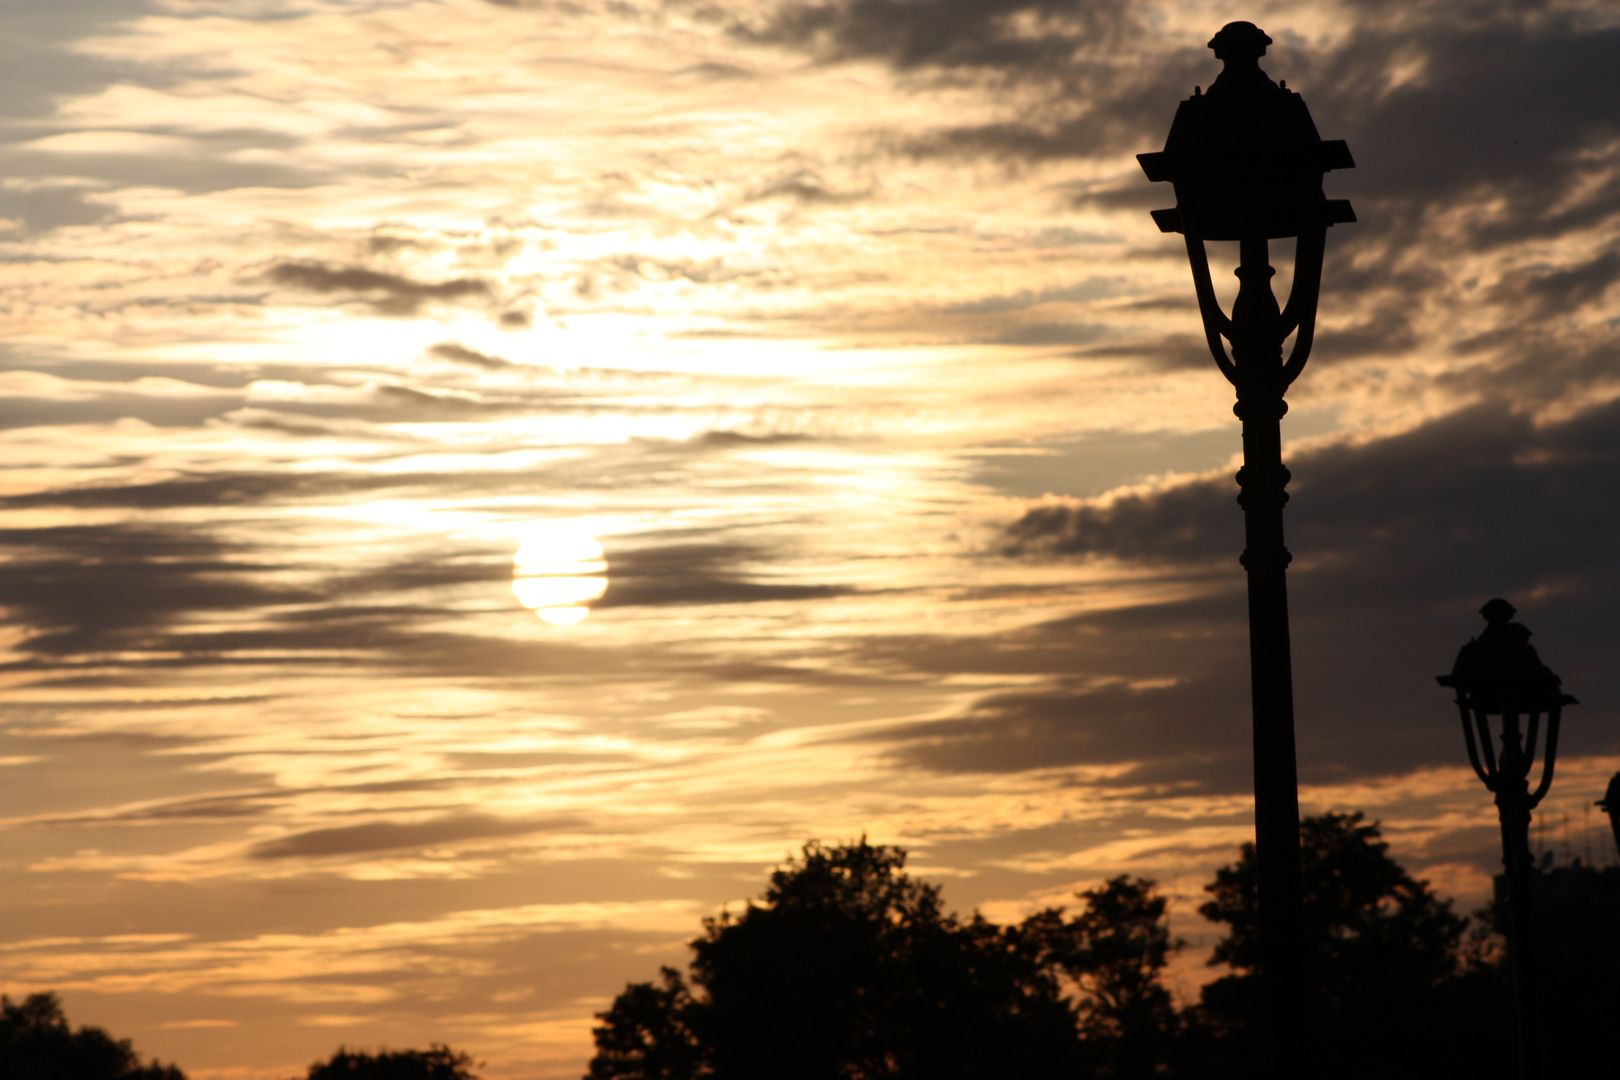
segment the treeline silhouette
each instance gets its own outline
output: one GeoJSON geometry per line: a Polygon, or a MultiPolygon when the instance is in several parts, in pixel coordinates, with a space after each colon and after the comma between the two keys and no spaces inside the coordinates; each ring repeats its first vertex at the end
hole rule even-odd
{"type": "Polygon", "coordinates": [[[0,995],[0,1076],[10,1080],[186,1080],[178,1067],[157,1062],[142,1063],[128,1039],[117,1040],[99,1027],[70,1028],[55,993],[36,993],[18,1002],[0,995]]]}
{"type": "MultiPolygon", "coordinates": [[[[905,851],[861,841],[842,845],[811,843],[774,874],[758,903],[705,920],[687,972],[665,967],[656,981],[630,984],[599,1017],[587,1080],[1221,1080],[1254,1075],[1258,1049],[1256,865],[1250,844],[1206,886],[1200,914],[1223,929],[1209,962],[1226,970],[1190,1002],[1177,1004],[1164,983],[1165,970],[1184,944],[1169,933],[1166,898],[1151,879],[1122,875],[1078,894],[1079,910],[1046,909],[1008,927],[945,912],[939,888],[905,873],[905,851]]],[[[1502,938],[1507,913],[1497,902],[1468,920],[1391,858],[1378,826],[1355,814],[1326,814],[1301,824],[1308,983],[1303,1043],[1314,1055],[1300,1075],[1324,1080],[1468,1077],[1507,1080],[1515,1075],[1513,1015],[1502,938]]],[[[1543,1076],[1620,1076],[1611,1043],[1620,1006],[1620,868],[1598,869],[1574,866],[1544,869],[1536,878],[1535,915],[1544,1034],[1543,1076]]],[[[128,1040],[68,1023],[56,994],[39,993],[18,1002],[0,997],[0,1077],[4,1080],[186,1080],[179,1066],[141,1059],[128,1040]]],[[[339,1051],[308,1068],[305,1080],[478,1080],[468,1054],[437,1044],[423,1050],[339,1051]]]]}
{"type": "MultiPolygon", "coordinates": [[[[1078,895],[1079,912],[1050,908],[1008,927],[944,912],[939,889],[905,873],[905,851],[862,841],[843,845],[810,844],[772,877],[759,903],[705,920],[686,973],[665,966],[656,981],[630,984],[601,1015],[587,1080],[1048,1080],[1248,1077],[1256,1072],[1258,1041],[1256,861],[1251,844],[1207,886],[1199,914],[1225,929],[1209,962],[1228,970],[1179,1008],[1162,979],[1183,943],[1168,932],[1166,899],[1151,879],[1121,875],[1078,895]]],[[[1514,1027],[1501,935],[1506,913],[1495,903],[1470,921],[1390,857],[1377,825],[1354,813],[1307,818],[1302,824],[1308,986],[1303,1044],[1313,1055],[1300,1075],[1322,1078],[1513,1077],[1514,1027]]],[[[1545,874],[1536,916],[1543,935],[1546,1075],[1617,1075],[1611,1036],[1620,1001],[1620,873],[1588,871],[1561,894],[1545,874]]]]}
{"type": "MultiPolygon", "coordinates": [[[[18,1002],[0,995],[0,1080],[187,1080],[177,1065],[141,1061],[128,1039],[116,1040],[101,1028],[89,1026],[71,1028],[55,993],[35,993],[18,1002]]],[[[340,1048],[330,1059],[310,1065],[305,1080],[477,1080],[470,1055],[436,1044],[425,1050],[363,1052],[340,1048]]]]}

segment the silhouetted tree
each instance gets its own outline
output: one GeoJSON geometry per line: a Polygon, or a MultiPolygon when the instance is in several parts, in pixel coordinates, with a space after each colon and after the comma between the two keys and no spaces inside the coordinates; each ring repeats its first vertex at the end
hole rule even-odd
{"type": "Polygon", "coordinates": [[[1041,942],[1043,960],[1065,975],[1080,992],[1079,1027],[1091,1073],[1099,1076],[1130,1080],[1162,1075],[1180,1024],[1171,996],[1161,981],[1165,965],[1184,943],[1169,934],[1166,898],[1156,892],[1153,880],[1120,875],[1101,886],[1075,894],[1085,905],[1079,914],[1064,922],[1062,909],[1050,909],[1030,917],[1013,933],[1033,936],[1041,942]]]}
{"type": "MultiPolygon", "coordinates": [[[[1613,1050],[1615,1024],[1620,1015],[1620,869],[1601,870],[1576,863],[1539,871],[1532,879],[1534,972],[1540,1017],[1543,1076],[1576,1077],[1613,1075],[1620,1070],[1620,1059],[1613,1050]]],[[[1499,964],[1471,972],[1471,997],[1482,1001],[1506,1022],[1511,1016],[1504,955],[1500,949],[1492,951],[1499,964]]],[[[1505,938],[1509,920],[1504,901],[1499,900],[1479,914],[1498,944],[1505,938]]]]}
{"type": "Polygon", "coordinates": [[[709,1075],[705,1053],[691,1027],[695,1007],[684,977],[673,968],[661,968],[662,985],[638,983],[628,985],[608,1011],[597,1015],[601,1022],[595,1030],[596,1055],[590,1063],[589,1080],[676,1080],[709,1075]]]}
{"type": "Polygon", "coordinates": [[[8,1080],[186,1080],[180,1068],[153,1061],[143,1065],[128,1039],[116,1040],[99,1027],[71,1029],[55,993],[35,993],[18,1002],[0,995],[0,1076],[8,1080]]]}
{"type": "MultiPolygon", "coordinates": [[[[687,974],[665,967],[658,982],[631,984],[602,1015],[588,1080],[904,1080],[1230,1078],[1254,1075],[1258,1008],[1256,871],[1253,845],[1217,873],[1200,914],[1228,928],[1210,960],[1232,970],[1206,986],[1197,1005],[1178,1013],[1162,977],[1181,944],[1169,932],[1166,901],[1149,879],[1120,876],[1076,895],[1083,905],[1075,915],[1048,908],[1009,928],[944,913],[938,889],[904,874],[904,852],[863,841],[843,846],[805,845],[802,856],[775,872],[763,897],[740,913],[706,920],[687,974]]],[[[1459,1075],[1491,1080],[1511,1074],[1511,1006],[1498,949],[1478,932],[1465,948],[1466,919],[1391,858],[1378,826],[1353,813],[1308,817],[1301,825],[1307,1000],[1302,1003],[1314,1080],[1375,1076],[1390,1080],[1459,1075]]],[[[1551,978],[1580,967],[1561,992],[1562,1010],[1596,1032],[1620,1002],[1620,876],[1583,876],[1582,892],[1547,901],[1546,913],[1561,926],[1545,944],[1551,978]]],[[[1569,1035],[1548,1057],[1570,1066],[1557,1075],[1597,1075],[1613,1063],[1569,1035]]]]}
{"type": "MultiPolygon", "coordinates": [[[[1308,997],[1300,1010],[1310,1028],[1304,1041],[1319,1058],[1314,1067],[1318,1076],[1439,1076],[1459,1063],[1439,1033],[1452,1027],[1450,997],[1458,970],[1466,919],[1451,913],[1450,902],[1436,896],[1426,882],[1415,880],[1390,857],[1377,823],[1365,823],[1360,813],[1308,817],[1301,824],[1305,986],[1308,997]]],[[[1230,927],[1209,961],[1235,970],[1205,987],[1197,1016],[1216,1045],[1209,1054],[1213,1076],[1222,1068],[1246,1072],[1252,1049],[1251,1018],[1257,1015],[1258,913],[1254,846],[1246,843],[1238,863],[1222,867],[1206,890],[1212,898],[1198,909],[1205,918],[1230,927]]]]}
{"type": "Polygon", "coordinates": [[[341,1048],[327,1061],[311,1064],[306,1080],[477,1080],[471,1057],[441,1044],[432,1044],[428,1050],[379,1051],[375,1054],[341,1048]]]}
{"type": "Polygon", "coordinates": [[[632,984],[601,1017],[590,1080],[712,1077],[716,1080],[867,1080],[908,1077],[936,1080],[1072,1079],[1080,1067],[1073,1008],[1064,1001],[1035,936],[1009,933],[979,917],[963,922],[941,910],[938,887],[917,882],[903,872],[905,852],[862,841],[830,848],[811,841],[798,859],[775,871],[760,903],[704,921],[704,934],[692,942],[691,983],[666,968],[662,984],[632,984]]]}

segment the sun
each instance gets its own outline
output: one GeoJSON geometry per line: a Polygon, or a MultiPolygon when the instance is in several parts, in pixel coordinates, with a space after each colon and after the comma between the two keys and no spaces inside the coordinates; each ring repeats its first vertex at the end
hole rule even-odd
{"type": "Polygon", "coordinates": [[[534,611],[540,619],[553,625],[572,625],[585,619],[589,612],[588,603],[603,596],[607,588],[607,565],[601,544],[582,529],[567,522],[545,522],[530,528],[515,555],[512,591],[520,604],[534,611]]]}

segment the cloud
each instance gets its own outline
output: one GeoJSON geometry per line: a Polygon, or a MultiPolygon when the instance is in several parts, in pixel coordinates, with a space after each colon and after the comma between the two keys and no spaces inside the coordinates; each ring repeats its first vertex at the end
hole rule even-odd
{"type": "Polygon", "coordinates": [[[530,311],[513,309],[501,312],[497,320],[498,326],[503,330],[519,330],[529,328],[533,322],[533,316],[530,311]]]}
{"type": "Polygon", "coordinates": [[[41,184],[26,187],[0,186],[0,217],[19,221],[28,233],[39,233],[65,226],[98,224],[113,216],[111,208],[90,198],[81,186],[71,185],[41,184]]]}
{"type": "Polygon", "coordinates": [[[62,424],[111,422],[130,417],[153,425],[178,427],[196,425],[243,401],[240,387],[200,384],[179,378],[147,372],[133,376],[126,370],[108,373],[116,377],[95,379],[95,364],[68,365],[72,378],[30,368],[29,358],[9,348],[3,355],[7,370],[0,370],[0,428],[42,427],[62,424]]]}
{"type": "Polygon", "coordinates": [[[526,403],[509,400],[495,400],[465,391],[430,390],[393,383],[381,383],[371,389],[372,398],[387,410],[423,415],[455,415],[474,416],[497,412],[523,411],[526,403]]]}
{"type": "MultiPolygon", "coordinates": [[[[1610,75],[1620,64],[1620,30],[1583,5],[1556,10],[1500,2],[1475,5],[1465,20],[1449,4],[1361,5],[1345,10],[1334,33],[1310,39],[1291,33],[1294,11],[1282,8],[1272,16],[1277,43],[1262,64],[1303,92],[1325,137],[1348,139],[1359,168],[1328,178],[1332,194],[1352,197],[1361,221],[1331,235],[1324,318],[1348,323],[1319,334],[1316,358],[1322,364],[1408,353],[1454,329],[1436,320],[1438,310],[1465,311],[1484,343],[1516,355],[1537,351],[1566,315],[1596,320],[1617,272],[1609,241],[1524,249],[1518,245],[1611,230],[1620,206],[1620,87],[1610,75]]],[[[1148,33],[1139,4],[953,0],[852,0],[780,4],[762,21],[733,28],[748,40],[806,53],[824,64],[877,59],[915,83],[979,87],[985,107],[970,122],[943,122],[891,131],[885,146],[916,159],[944,158],[1020,167],[1120,157],[1122,170],[1086,168],[1063,184],[1076,209],[1145,211],[1164,202],[1168,191],[1146,182],[1126,155],[1159,147],[1180,99],[1221,70],[1198,33],[1148,33]]],[[[1031,344],[1047,344],[1059,333],[1031,331],[1031,344]]],[[[1609,326],[1606,341],[1615,350],[1616,328],[1609,326]]]]}
{"type": "Polygon", "coordinates": [[[1503,201],[1477,219],[1476,243],[1501,243],[1535,235],[1552,235],[1593,223],[1612,212],[1620,193],[1615,181],[1613,152],[1602,149],[1620,128],[1620,90],[1609,75],[1620,60],[1620,28],[1593,26],[1576,11],[1539,13],[1513,5],[1484,5],[1478,18],[1459,23],[1446,5],[1433,5],[1416,18],[1372,16],[1343,39],[1332,53],[1313,59],[1312,109],[1350,140],[1358,161],[1358,180],[1375,198],[1403,200],[1402,225],[1409,225],[1418,209],[1443,209],[1468,192],[1476,203],[1486,191],[1503,201]],[[1396,79],[1395,68],[1413,74],[1396,79]]]}
{"type": "MultiPolygon", "coordinates": [[[[1039,289],[1023,289],[1013,293],[994,294],[945,305],[941,310],[946,314],[995,314],[1023,311],[1039,305],[1064,302],[1083,303],[1112,296],[1124,285],[1123,279],[1117,276],[1093,275],[1077,283],[1061,286],[1051,286],[1039,289]]],[[[1055,241],[1060,244],[1082,242],[1058,237],[1055,241]]]]}
{"type": "MultiPolygon", "coordinates": [[[[71,4],[18,0],[7,5],[7,31],[0,43],[0,111],[9,126],[17,121],[48,117],[56,111],[63,97],[91,92],[127,74],[119,66],[67,46],[76,39],[108,28],[152,8],[142,0],[77,0],[71,4]]],[[[151,72],[149,78],[161,78],[160,73],[151,72]]]]}
{"type": "MultiPolygon", "coordinates": [[[[1334,445],[1290,456],[1292,500],[1284,516],[1290,545],[1300,557],[1350,585],[1344,600],[1377,578],[1381,599],[1393,601],[1415,584],[1476,589],[1493,577],[1523,589],[1534,578],[1579,574],[1595,582],[1611,575],[1606,534],[1620,525],[1620,508],[1595,493],[1620,490],[1620,403],[1590,409],[1565,423],[1540,425],[1497,404],[1479,405],[1390,438],[1334,445]]],[[[1007,528],[1005,549],[1009,554],[1093,555],[1165,564],[1197,564],[1232,555],[1241,513],[1233,506],[1236,485],[1222,475],[1102,501],[1045,504],[1034,507],[1007,528]]]]}
{"type": "Polygon", "coordinates": [[[686,440],[687,445],[705,448],[727,449],[789,444],[810,441],[811,436],[790,432],[782,432],[763,434],[753,434],[731,430],[706,430],[686,440]]]}
{"type": "Polygon", "coordinates": [[[241,611],[263,605],[314,600],[314,592],[253,580],[254,563],[240,558],[241,549],[194,528],[123,525],[0,529],[0,545],[14,552],[0,569],[0,603],[12,609],[17,620],[37,631],[20,644],[26,651],[56,656],[134,645],[142,632],[172,622],[187,613],[241,611]]]}
{"type": "Polygon", "coordinates": [[[1109,328],[1103,324],[1039,322],[1012,327],[995,336],[995,341],[1002,344],[1036,346],[1063,345],[1083,345],[1090,344],[1109,334],[1109,328]]]}
{"type": "Polygon", "coordinates": [[[184,476],[146,483],[122,484],[98,484],[55,488],[0,498],[0,508],[15,510],[42,507],[158,509],[203,506],[238,506],[273,503],[408,485],[422,478],[395,475],[238,472],[203,476],[184,476]]]}
{"type": "Polygon", "coordinates": [[[1509,275],[1492,290],[1492,298],[1505,304],[1518,304],[1528,297],[1541,317],[1567,314],[1585,305],[1600,303],[1610,288],[1620,277],[1620,252],[1605,252],[1582,264],[1562,270],[1544,271],[1524,270],[1509,275]]]}
{"type": "MultiPolygon", "coordinates": [[[[0,531],[0,544],[15,553],[0,569],[0,601],[28,631],[13,647],[27,658],[12,663],[33,670],[76,670],[83,654],[118,650],[128,678],[140,667],[268,666],[291,662],[362,670],[531,678],[564,671],[575,674],[624,670],[626,649],[437,629],[457,605],[443,590],[482,585],[490,597],[506,597],[512,571],[509,551],[451,561],[410,561],[314,575],[302,565],[298,587],[279,583],[280,573],[294,568],[266,551],[243,548],[190,528],[140,528],[126,525],[0,531]]],[[[763,580],[752,566],[770,561],[763,552],[746,546],[684,544],[612,552],[608,594],[593,608],[736,604],[829,599],[854,592],[848,585],[763,580]]],[[[728,670],[673,646],[635,649],[637,670],[730,678],[728,670]]],[[[184,492],[138,492],[132,503],[159,505],[227,489],[203,482],[184,492]]],[[[785,668],[768,677],[811,678],[810,674],[785,668]]],[[[254,494],[278,496],[287,490],[271,483],[254,494]]]]}
{"type": "MultiPolygon", "coordinates": [[[[1480,624],[1473,612],[1491,594],[1514,598],[1548,661],[1576,694],[1597,701],[1620,697],[1610,613],[1620,601],[1620,580],[1610,538],[1620,532],[1620,507],[1607,493],[1620,491],[1620,403],[1610,403],[1561,424],[1542,424],[1484,405],[1389,439],[1327,447],[1293,457],[1295,498],[1287,511],[1288,540],[1297,557],[1290,584],[1300,769],[1304,782],[1322,784],[1405,773],[1458,761],[1452,707],[1432,681],[1480,624]]],[[[1071,767],[1093,769],[1089,783],[1142,788],[1148,794],[1239,792],[1247,782],[1248,643],[1236,555],[1243,529],[1230,480],[1221,476],[1119,498],[1037,505],[1008,528],[1005,552],[1023,557],[1090,557],[1150,565],[1198,584],[1193,597],[1050,621],[987,640],[889,639],[866,646],[866,658],[931,673],[1046,676],[1047,685],[984,696],[958,715],[864,731],[859,740],[888,744],[891,758],[908,767],[945,772],[1010,772],[1071,767]]],[[[1620,733],[1575,709],[1566,728],[1566,756],[1620,752],[1620,733]]]]}
{"type": "Polygon", "coordinates": [[[1229,794],[1243,791],[1249,782],[1250,766],[1241,714],[1236,709],[1208,709],[1209,694],[1218,689],[1241,701],[1241,681],[1229,678],[1227,687],[1210,685],[1133,688],[1118,684],[1095,689],[1065,688],[998,694],[979,700],[966,715],[871,732],[866,739],[891,744],[890,757],[901,765],[941,772],[1005,773],[1082,767],[1093,771],[1089,782],[1097,786],[1139,788],[1157,795],[1229,794]]]}
{"type": "Polygon", "coordinates": [[[745,194],[738,205],[744,205],[779,198],[784,198],[803,205],[841,205],[862,201],[870,196],[870,190],[856,191],[837,191],[813,169],[799,169],[776,178],[745,194]]]}
{"type": "MultiPolygon", "coordinates": [[[[1191,333],[1171,333],[1157,336],[1137,336],[1100,345],[1089,345],[1077,350],[1073,355],[1078,359],[1127,359],[1163,370],[1208,369],[1214,365],[1206,340],[1191,333]]],[[[1194,322],[1198,317],[1195,307],[1178,301],[1153,302],[1155,307],[1161,306],[1186,313],[1189,322],[1194,322]]]]}
{"type": "Polygon", "coordinates": [[[924,68],[969,69],[1050,73],[1071,63],[1077,54],[1116,51],[1143,29],[1130,3],[1120,0],[1095,0],[1081,5],[1065,0],[835,0],[829,3],[783,3],[761,24],[734,23],[733,33],[748,40],[806,50],[825,62],[872,58],[885,60],[904,72],[924,68]],[[1027,32],[1031,23],[1042,27],[1039,33],[1027,32]]]}
{"type": "Polygon", "coordinates": [[[1103,502],[1058,502],[1032,507],[1006,529],[1004,552],[1014,555],[1103,555],[1134,560],[1183,563],[1207,560],[1225,551],[1216,528],[1216,513],[1229,509],[1220,481],[1203,481],[1158,492],[1122,495],[1103,502]]]}
{"type": "Polygon", "coordinates": [[[494,294],[490,284],[482,278],[464,277],[433,283],[422,282],[399,275],[352,266],[336,266],[314,261],[290,261],[275,264],[262,273],[262,277],[281,285],[322,294],[350,294],[363,301],[379,314],[402,316],[415,314],[425,302],[488,299],[494,294]]]}
{"type": "MultiPolygon", "coordinates": [[[[756,284],[787,281],[788,271],[774,267],[743,269],[728,267],[723,256],[700,259],[683,258],[679,259],[658,258],[635,252],[621,252],[600,257],[589,264],[590,270],[610,277],[618,290],[624,291],[643,283],[682,281],[697,285],[718,285],[744,281],[756,284]]],[[[586,298],[594,292],[596,279],[589,272],[579,278],[576,294],[586,298]]],[[[732,206],[714,212],[720,214],[729,212],[732,206]]]]}
{"type": "Polygon", "coordinates": [[[250,858],[273,859],[351,855],[449,845],[463,841],[527,835],[577,825],[569,819],[520,820],[499,818],[470,813],[452,815],[411,823],[382,821],[353,826],[311,830],[256,844],[250,850],[250,858]]]}
{"type": "Polygon", "coordinates": [[[1185,433],[1157,431],[1097,431],[1072,441],[1045,441],[1037,448],[1015,443],[983,454],[974,481],[991,485],[1001,493],[1031,500],[1054,494],[1090,499],[1171,471],[1202,470],[1226,463],[1235,449],[1232,432],[1218,429],[1185,433]]]}
{"type": "Polygon", "coordinates": [[[7,146],[8,171],[15,176],[45,181],[63,176],[92,179],[117,187],[158,187],[200,193],[245,188],[298,188],[329,177],[303,163],[297,154],[281,154],[278,161],[233,161],[230,151],[257,150],[264,146],[286,149],[289,144],[275,132],[263,131],[244,136],[237,132],[220,138],[197,133],[186,138],[129,134],[129,138],[86,138],[74,132],[7,146]]]}
{"type": "MultiPolygon", "coordinates": [[[[373,796],[454,790],[482,783],[480,778],[462,776],[299,787],[279,787],[254,791],[169,800],[108,813],[96,812],[33,818],[26,820],[30,826],[74,826],[119,823],[136,824],[174,820],[227,820],[247,818],[265,818],[311,795],[363,794],[373,796]]],[[[94,736],[33,735],[32,740],[46,750],[83,743],[94,736]]],[[[138,749],[164,749],[184,741],[147,739],[148,746],[132,739],[128,740],[138,749]]],[[[245,704],[246,698],[196,703],[200,705],[245,704]]],[[[576,757],[558,754],[560,760],[574,761],[576,757]]],[[[162,702],[163,708],[174,707],[175,702],[162,702]]],[[[133,702],[121,707],[134,707],[133,702]]]]}
{"type": "Polygon", "coordinates": [[[759,580],[745,568],[770,562],[763,551],[742,545],[689,543],[639,548],[611,552],[607,595],[591,606],[603,608],[635,606],[730,604],[775,601],[820,601],[852,593],[854,588],[836,583],[771,582],[759,580]]]}
{"type": "Polygon", "coordinates": [[[483,353],[454,342],[444,342],[430,346],[428,353],[437,358],[487,371],[504,371],[520,366],[504,358],[483,353]]]}

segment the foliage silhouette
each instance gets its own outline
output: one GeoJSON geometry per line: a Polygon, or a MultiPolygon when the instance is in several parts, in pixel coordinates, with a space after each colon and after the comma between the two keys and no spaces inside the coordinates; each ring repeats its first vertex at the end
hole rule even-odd
{"type": "Polygon", "coordinates": [[[35,993],[18,1002],[0,995],[0,1076],[8,1080],[186,1080],[180,1068],[153,1061],[143,1065],[128,1039],[116,1040],[99,1027],[71,1029],[55,993],[35,993]]]}
{"type": "Polygon", "coordinates": [[[328,1061],[311,1064],[306,1080],[477,1080],[471,1057],[441,1044],[432,1044],[428,1050],[379,1051],[374,1054],[341,1047],[328,1061]]]}
{"type": "MultiPolygon", "coordinates": [[[[1619,1069],[1612,1036],[1620,1010],[1620,868],[1598,869],[1575,860],[1575,864],[1537,873],[1531,880],[1534,902],[1535,990],[1541,1005],[1543,1076],[1613,1076],[1619,1069]]],[[[1498,898],[1480,915],[1499,938],[1505,936],[1509,921],[1499,878],[1498,898]]],[[[1504,996],[1509,992],[1502,972],[1491,972],[1498,982],[1483,990],[1504,996]]]]}
{"type": "MultiPolygon", "coordinates": [[[[1360,813],[1328,814],[1304,819],[1301,824],[1303,907],[1305,924],[1304,993],[1305,1042],[1317,1059],[1315,1070],[1321,1077],[1442,1075],[1458,1064],[1453,1051],[1435,1033],[1456,1027],[1456,988],[1466,922],[1424,882],[1415,880],[1391,858],[1377,823],[1365,823],[1360,813]]],[[[1251,1022],[1257,1003],[1258,931],[1254,845],[1244,844],[1239,862],[1221,868],[1206,890],[1212,898],[1198,909],[1205,918],[1230,927],[1209,961],[1235,970],[1205,987],[1195,1016],[1214,1066],[1236,1074],[1250,1071],[1255,1047],[1251,1022]]]]}
{"type": "MultiPolygon", "coordinates": [[[[1257,1071],[1258,923],[1253,846],[1217,873],[1199,913],[1227,929],[1210,960],[1231,970],[1205,987],[1197,1004],[1178,1011],[1161,977],[1182,944],[1168,932],[1166,900],[1148,879],[1119,876],[1081,894],[1078,915],[1048,908],[1008,928],[942,913],[938,889],[907,877],[903,852],[863,841],[843,847],[806,844],[802,858],[773,873],[766,895],[739,915],[707,920],[688,975],[665,967],[660,982],[632,984],[600,1018],[589,1080],[789,1080],[1057,1076],[1094,1080],[1247,1078],[1257,1071]]],[[[1512,1077],[1512,998],[1490,912],[1473,925],[1391,858],[1379,825],[1356,813],[1328,813],[1300,823],[1308,988],[1301,1012],[1311,1075],[1319,1080],[1372,1076],[1398,1080],[1464,1075],[1480,1080],[1512,1077]]],[[[1620,1009],[1620,872],[1574,868],[1537,876],[1548,1011],[1559,1017],[1548,1033],[1548,1075],[1612,1075],[1615,1057],[1602,1040],[1620,1009]]]]}
{"type": "MultiPolygon", "coordinates": [[[[1177,1011],[1162,975],[1182,944],[1169,933],[1166,901],[1150,879],[1119,876],[1080,894],[1077,915],[1050,908],[1008,928],[943,913],[938,889],[904,874],[904,852],[863,841],[845,846],[805,845],[802,858],[775,872],[761,902],[705,922],[688,974],[665,967],[658,982],[631,984],[600,1017],[588,1080],[850,1080],[1060,1076],[1109,1080],[1185,1077],[1203,1080],[1253,1075],[1256,1055],[1258,930],[1253,846],[1207,885],[1203,916],[1228,928],[1210,961],[1233,969],[1206,987],[1197,1006],[1177,1011]]],[[[1509,1016],[1497,954],[1479,938],[1464,948],[1467,920],[1390,858],[1378,826],[1355,813],[1306,818],[1301,827],[1310,986],[1305,1034],[1318,1077],[1434,1077],[1465,1068],[1476,1077],[1496,1077],[1511,1057],[1492,1051],[1509,1016]]]]}
{"type": "Polygon", "coordinates": [[[704,1051],[690,1025],[697,1007],[681,974],[668,966],[661,968],[662,986],[651,983],[630,984],[608,1011],[597,1015],[600,1022],[594,1032],[596,1051],[587,1076],[592,1080],[673,1080],[710,1075],[704,1051]]]}
{"type": "Polygon", "coordinates": [[[1153,880],[1122,875],[1076,895],[1085,905],[1080,914],[1064,923],[1061,909],[1050,909],[1030,917],[1014,932],[1040,936],[1043,960],[1065,976],[1079,992],[1078,1029],[1093,1073],[1122,1079],[1160,1076],[1180,1027],[1172,997],[1161,981],[1164,967],[1184,943],[1169,934],[1166,898],[1156,893],[1153,880]]]}
{"type": "Polygon", "coordinates": [[[1042,959],[1051,942],[1042,932],[1007,932],[977,916],[966,922],[942,911],[938,887],[918,882],[903,872],[905,854],[897,849],[870,845],[865,840],[831,848],[811,841],[797,860],[774,872],[764,897],[735,917],[727,913],[705,921],[703,935],[692,942],[691,980],[665,968],[662,985],[633,983],[600,1018],[589,1080],[639,1080],[710,1077],[720,1080],[823,1080],[928,1077],[932,1080],[1073,1077],[1081,1067],[1074,1008],[1062,998],[1055,973],[1042,959]]]}

